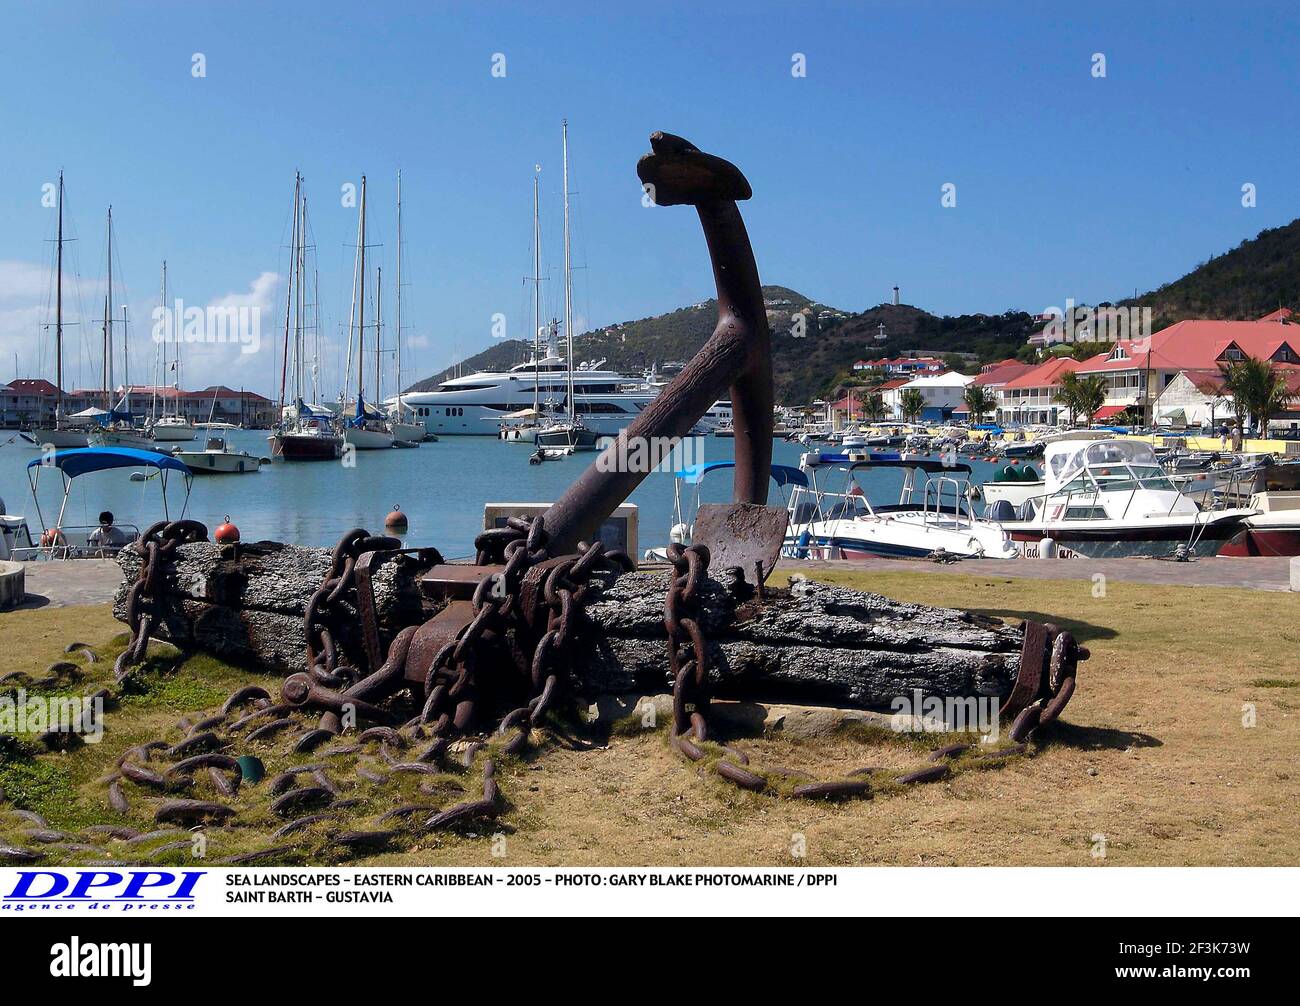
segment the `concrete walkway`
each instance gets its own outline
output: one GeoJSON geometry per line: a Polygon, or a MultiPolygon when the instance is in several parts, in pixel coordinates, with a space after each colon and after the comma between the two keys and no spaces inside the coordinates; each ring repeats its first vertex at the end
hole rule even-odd
{"type": "Polygon", "coordinates": [[[779,576],[807,569],[893,573],[944,573],[1009,578],[1064,580],[1089,580],[1098,572],[1115,581],[1183,586],[1233,587],[1269,591],[1289,591],[1289,557],[1232,558],[1228,557],[1209,557],[1183,563],[1144,558],[1082,559],[964,560],[946,564],[920,560],[874,559],[834,561],[781,562],[779,576]]]}
{"type": "Polygon", "coordinates": [[[17,610],[29,608],[105,604],[111,602],[122,577],[121,568],[112,559],[86,559],[63,561],[36,561],[24,563],[26,600],[17,610]]]}

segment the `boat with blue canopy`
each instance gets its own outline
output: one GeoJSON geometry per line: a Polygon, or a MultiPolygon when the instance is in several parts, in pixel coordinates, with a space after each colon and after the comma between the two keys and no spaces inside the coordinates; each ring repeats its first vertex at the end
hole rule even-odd
{"type": "Polygon", "coordinates": [[[156,477],[160,483],[164,518],[171,521],[167,490],[169,482],[180,478],[184,485],[184,499],[178,519],[183,519],[188,505],[193,476],[192,470],[179,459],[152,451],[126,447],[89,447],[52,452],[30,462],[27,467],[30,489],[42,530],[39,544],[13,550],[14,559],[109,557],[139,537],[139,526],[102,520],[97,527],[67,526],[64,522],[73,486],[77,479],[102,472],[133,468],[132,481],[148,481],[156,477]],[[63,493],[57,517],[52,525],[47,525],[42,510],[38,491],[43,471],[58,470],[62,483],[63,493]]]}

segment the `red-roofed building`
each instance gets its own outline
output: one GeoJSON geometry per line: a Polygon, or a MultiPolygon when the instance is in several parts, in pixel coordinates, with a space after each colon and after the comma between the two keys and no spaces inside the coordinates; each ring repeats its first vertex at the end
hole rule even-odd
{"type": "Polygon", "coordinates": [[[1086,361],[1077,371],[1082,376],[1097,374],[1105,377],[1107,384],[1106,405],[1125,407],[1131,405],[1145,406],[1149,375],[1151,400],[1156,397],[1184,370],[1214,371],[1222,363],[1252,357],[1269,360],[1281,367],[1300,367],[1300,338],[1293,339],[1292,332],[1300,334],[1300,329],[1274,321],[1228,321],[1188,320],[1174,324],[1144,339],[1118,341],[1109,352],[1086,361]]]}
{"type": "Polygon", "coordinates": [[[942,360],[931,356],[920,356],[916,357],[902,357],[890,359],[882,359],[856,362],[853,369],[857,371],[878,370],[888,374],[912,374],[937,373],[947,369],[942,360]]]}
{"type": "Polygon", "coordinates": [[[1070,419],[1068,410],[1055,401],[1055,396],[1061,385],[1061,375],[1070,372],[1079,372],[1086,364],[1103,357],[1099,356],[1083,363],[1068,357],[1054,357],[1034,366],[1007,381],[996,390],[998,404],[997,409],[998,421],[1005,425],[1030,424],[1054,424],[1070,419]]]}
{"type": "MultiPolygon", "coordinates": [[[[1216,369],[1182,371],[1164,388],[1154,403],[1155,425],[1176,428],[1216,428],[1235,421],[1233,397],[1227,393],[1222,372],[1216,369]]],[[[1294,402],[1300,399],[1300,368],[1286,368],[1283,372],[1286,378],[1287,390],[1294,402]]],[[[1292,409],[1270,417],[1274,426],[1281,424],[1294,428],[1300,424],[1300,413],[1292,409]]]]}

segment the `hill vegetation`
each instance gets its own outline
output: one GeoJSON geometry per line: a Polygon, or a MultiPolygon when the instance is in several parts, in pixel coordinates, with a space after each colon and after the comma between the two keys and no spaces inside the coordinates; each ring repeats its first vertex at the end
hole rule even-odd
{"type": "MultiPolygon", "coordinates": [[[[778,402],[797,404],[840,393],[847,387],[870,385],[871,381],[852,370],[855,361],[920,352],[943,357],[951,367],[973,373],[981,364],[1011,357],[1033,361],[1036,352],[1026,342],[1043,324],[1025,311],[938,317],[912,305],[881,304],[859,313],[841,311],[783,286],[763,287],[773,342],[774,373],[778,402]]],[[[1119,304],[1151,307],[1155,330],[1187,318],[1254,319],[1284,306],[1300,308],[1300,223],[1299,219],[1283,227],[1266,230],[1172,282],[1119,304]]],[[[711,299],[659,315],[615,324],[577,336],[574,356],[579,362],[603,360],[605,366],[634,376],[655,367],[669,371],[688,360],[710,335],[716,322],[716,302],[711,299]]],[[[502,370],[529,358],[531,345],[514,340],[499,343],[451,368],[413,385],[411,390],[429,390],[459,371],[502,370]]]]}

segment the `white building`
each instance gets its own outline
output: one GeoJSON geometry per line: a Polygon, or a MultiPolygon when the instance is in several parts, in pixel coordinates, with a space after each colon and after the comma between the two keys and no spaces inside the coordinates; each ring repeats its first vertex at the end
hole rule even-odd
{"type": "Polygon", "coordinates": [[[924,421],[945,421],[951,418],[953,410],[962,403],[965,390],[976,378],[951,371],[917,377],[895,388],[882,392],[885,408],[891,418],[903,419],[902,395],[909,390],[920,391],[924,401],[924,407],[919,418],[924,421]]]}

